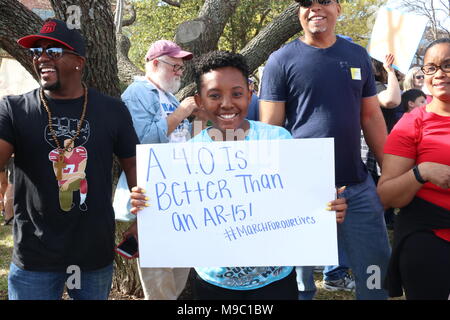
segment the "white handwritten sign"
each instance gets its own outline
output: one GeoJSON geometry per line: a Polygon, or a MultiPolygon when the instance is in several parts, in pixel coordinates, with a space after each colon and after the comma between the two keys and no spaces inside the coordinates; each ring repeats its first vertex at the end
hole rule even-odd
{"type": "Polygon", "coordinates": [[[395,56],[394,66],[401,72],[406,74],[409,69],[426,27],[427,23],[427,18],[425,17],[392,9],[385,7],[379,9],[368,48],[369,54],[375,59],[384,63],[386,54],[391,53],[395,56]]]}
{"type": "Polygon", "coordinates": [[[144,209],[138,215],[139,250],[141,267],[281,266],[308,265],[334,265],[338,263],[335,212],[326,211],[327,202],[335,198],[334,177],[334,143],[332,138],[283,140],[164,144],[137,145],[137,163],[138,185],[144,187],[149,198],[150,207],[144,209]]]}

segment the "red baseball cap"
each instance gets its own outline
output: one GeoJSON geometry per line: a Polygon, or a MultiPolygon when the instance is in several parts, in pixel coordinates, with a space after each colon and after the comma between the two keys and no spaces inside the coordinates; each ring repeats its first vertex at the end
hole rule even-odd
{"type": "Polygon", "coordinates": [[[177,44],[171,41],[167,40],[158,40],[151,45],[145,57],[146,61],[149,61],[164,55],[175,58],[180,58],[184,60],[189,60],[193,58],[193,54],[190,52],[182,50],[177,44]]]}

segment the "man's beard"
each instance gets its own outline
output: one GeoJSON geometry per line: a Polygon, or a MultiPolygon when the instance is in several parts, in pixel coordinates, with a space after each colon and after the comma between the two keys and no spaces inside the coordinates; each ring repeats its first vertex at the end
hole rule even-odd
{"type": "Polygon", "coordinates": [[[41,84],[41,86],[44,90],[53,91],[59,90],[61,88],[61,84],[59,80],[56,81],[56,82],[52,84],[48,84],[44,85],[41,84]]]}
{"type": "Polygon", "coordinates": [[[181,80],[179,76],[172,76],[168,79],[169,77],[163,72],[165,71],[159,71],[159,69],[156,73],[156,77],[159,85],[161,89],[167,92],[174,94],[178,92],[181,86],[181,80]]]}

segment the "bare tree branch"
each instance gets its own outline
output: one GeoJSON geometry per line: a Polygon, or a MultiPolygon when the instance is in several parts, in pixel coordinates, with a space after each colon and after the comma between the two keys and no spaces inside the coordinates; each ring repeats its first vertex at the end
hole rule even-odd
{"type": "MultiPolygon", "coordinates": [[[[272,52],[277,49],[289,39],[302,30],[298,20],[297,11],[299,5],[295,2],[289,6],[276,18],[268,25],[259,32],[257,36],[250,41],[241,51],[240,53],[246,57],[251,72],[252,72],[267,60],[267,59],[272,52]]],[[[176,95],[181,100],[188,96],[192,95],[195,91],[195,85],[191,82],[176,95]]]]}
{"type": "Polygon", "coordinates": [[[0,46],[18,61],[33,77],[37,78],[32,65],[32,62],[26,50],[17,44],[16,40],[24,36],[38,32],[42,24],[42,19],[19,2],[12,0],[0,0],[0,7],[2,12],[0,22],[0,46]]]}
{"type": "Polygon", "coordinates": [[[166,0],[162,0],[163,2],[168,4],[169,5],[174,6],[180,8],[181,6],[181,4],[182,0],[176,1],[166,0]]]}
{"type": "Polygon", "coordinates": [[[132,25],[136,20],[137,17],[137,13],[134,4],[131,3],[131,4],[126,5],[125,8],[130,12],[131,16],[128,18],[123,20],[122,23],[122,27],[124,27],[132,25]]]}

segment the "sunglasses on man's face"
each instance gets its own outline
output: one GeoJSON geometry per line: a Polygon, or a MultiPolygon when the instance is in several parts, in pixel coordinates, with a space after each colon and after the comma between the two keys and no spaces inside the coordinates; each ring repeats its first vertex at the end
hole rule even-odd
{"type": "Polygon", "coordinates": [[[306,8],[310,8],[314,2],[320,5],[327,6],[333,3],[333,2],[337,2],[334,0],[300,0],[299,2],[300,6],[306,8]]]}
{"type": "Polygon", "coordinates": [[[47,48],[31,48],[30,47],[29,52],[33,59],[39,59],[42,55],[45,50],[46,55],[51,59],[56,60],[62,57],[64,53],[68,53],[71,54],[78,55],[76,52],[69,50],[61,48],[55,47],[51,47],[47,48]]]}

